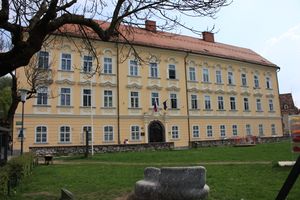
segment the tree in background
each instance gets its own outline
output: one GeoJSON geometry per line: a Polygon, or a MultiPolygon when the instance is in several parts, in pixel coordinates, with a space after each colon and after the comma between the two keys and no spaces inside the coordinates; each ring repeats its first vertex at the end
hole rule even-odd
{"type": "Polygon", "coordinates": [[[217,11],[222,7],[228,5],[227,0],[117,0],[113,1],[107,0],[86,0],[82,1],[70,0],[2,0],[0,14],[0,32],[8,43],[7,47],[0,53],[0,77],[15,70],[20,67],[27,65],[34,54],[40,50],[50,34],[56,31],[65,24],[76,24],[90,29],[96,34],[98,38],[104,41],[113,41],[123,36],[119,31],[120,24],[130,25],[130,27],[138,27],[143,26],[145,20],[152,19],[159,21],[158,29],[163,30],[169,30],[179,25],[190,30],[195,31],[192,27],[188,27],[180,21],[180,16],[183,15],[190,17],[201,17],[206,16],[213,17],[217,11]],[[109,26],[103,26],[104,22],[109,22],[109,26]],[[91,19],[98,19],[103,22],[96,21],[91,19]]]}
{"type": "Polygon", "coordinates": [[[12,78],[7,76],[5,76],[0,78],[0,113],[0,118],[1,120],[5,120],[7,116],[8,111],[11,104],[11,90],[12,78]]]}

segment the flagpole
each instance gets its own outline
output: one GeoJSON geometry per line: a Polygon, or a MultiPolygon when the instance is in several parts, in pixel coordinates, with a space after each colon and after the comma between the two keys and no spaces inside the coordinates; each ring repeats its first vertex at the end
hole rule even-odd
{"type": "Polygon", "coordinates": [[[93,100],[93,95],[94,97],[92,90],[93,89],[92,84],[92,80],[93,76],[92,75],[90,83],[91,97],[91,108],[90,106],[91,110],[91,148],[92,156],[94,155],[93,142],[94,135],[93,132],[93,104],[92,106],[93,100]]]}

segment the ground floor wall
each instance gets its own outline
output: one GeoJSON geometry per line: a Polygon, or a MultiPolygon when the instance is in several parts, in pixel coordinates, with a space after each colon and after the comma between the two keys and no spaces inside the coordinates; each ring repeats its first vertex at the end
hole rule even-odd
{"type": "MultiPolygon", "coordinates": [[[[159,142],[173,142],[175,148],[188,147],[193,141],[217,140],[235,137],[245,137],[248,135],[263,137],[273,137],[282,136],[282,126],[280,117],[236,117],[198,116],[189,117],[185,116],[150,115],[140,116],[120,116],[119,119],[115,116],[97,116],[47,115],[25,115],[24,120],[24,152],[29,151],[29,147],[43,147],[85,145],[85,135],[86,131],[91,132],[91,126],[93,131],[89,139],[93,141],[93,145],[109,145],[132,144],[143,144],[159,142]]],[[[15,150],[20,149],[20,138],[18,138],[19,132],[21,128],[21,116],[16,115],[15,120],[13,145],[15,150]]]]}

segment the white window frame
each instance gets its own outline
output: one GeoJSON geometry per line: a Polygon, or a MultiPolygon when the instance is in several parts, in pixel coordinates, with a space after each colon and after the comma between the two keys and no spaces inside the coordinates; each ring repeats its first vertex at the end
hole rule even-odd
{"type": "Polygon", "coordinates": [[[151,101],[150,99],[151,103],[150,101],[152,107],[153,106],[154,106],[155,103],[158,107],[160,105],[159,98],[159,93],[157,92],[151,92],[151,101]]]}
{"type": "Polygon", "coordinates": [[[277,135],[276,132],[276,125],[275,124],[271,124],[271,134],[272,136],[277,135]]]}
{"type": "Polygon", "coordinates": [[[131,141],[140,141],[141,139],[141,127],[138,125],[131,125],[130,128],[130,137],[131,141]]]}
{"type": "Polygon", "coordinates": [[[111,125],[107,125],[103,126],[103,141],[106,142],[113,142],[114,138],[114,127],[111,125]]]}
{"type": "Polygon", "coordinates": [[[82,89],[82,106],[85,107],[91,107],[92,105],[92,90],[87,88],[83,88],[85,89],[82,89]],[[90,92],[89,94],[85,93],[85,91],[89,91],[90,92]]]}
{"type": "Polygon", "coordinates": [[[177,78],[176,71],[176,65],[174,64],[169,64],[168,67],[168,78],[173,80],[177,78]],[[172,74],[173,73],[175,74],[172,74]]]}
{"type": "Polygon", "coordinates": [[[159,67],[157,62],[150,62],[149,65],[149,76],[152,78],[159,78],[159,67]]]}
{"type": "Polygon", "coordinates": [[[192,131],[193,134],[193,138],[199,138],[200,136],[200,129],[199,125],[193,125],[192,128],[193,133],[192,131]]]}
{"type": "Polygon", "coordinates": [[[64,88],[60,88],[60,106],[71,106],[71,88],[63,87],[64,88]],[[68,89],[69,91],[69,93],[65,92],[67,91],[62,91],[65,90],[68,89]]]}
{"type": "Polygon", "coordinates": [[[269,111],[272,112],[274,111],[274,104],[273,99],[269,99],[268,102],[269,107],[269,111]]]}
{"type": "Polygon", "coordinates": [[[259,81],[259,76],[258,75],[254,75],[254,88],[259,88],[259,84],[260,86],[259,81]]]}
{"type": "Polygon", "coordinates": [[[40,126],[36,126],[35,129],[35,143],[39,144],[43,144],[47,143],[48,139],[48,127],[44,125],[38,125],[40,126]],[[46,131],[41,130],[41,132],[39,132],[40,136],[40,140],[38,141],[37,142],[38,137],[37,136],[38,132],[37,130],[39,127],[44,128],[46,128],[46,131]],[[42,139],[44,138],[45,140],[42,139]]]}
{"type": "Polygon", "coordinates": [[[209,69],[207,68],[203,68],[202,71],[202,81],[205,83],[209,83],[209,69]]]}
{"type": "Polygon", "coordinates": [[[250,110],[249,103],[249,98],[248,97],[244,97],[243,99],[244,111],[249,111],[250,110]]]}
{"type": "Polygon", "coordinates": [[[113,106],[113,91],[111,90],[104,90],[103,93],[103,99],[104,97],[103,102],[103,106],[106,108],[112,108],[113,106]]]}
{"type": "Polygon", "coordinates": [[[198,95],[196,94],[192,94],[190,95],[191,99],[191,109],[198,109],[198,95]]]}
{"type": "Polygon", "coordinates": [[[209,95],[205,95],[204,98],[204,106],[205,110],[211,110],[212,109],[211,104],[211,97],[209,95]]]}
{"type": "Polygon", "coordinates": [[[138,108],[140,107],[139,103],[140,104],[139,100],[140,98],[140,93],[137,91],[130,91],[130,103],[129,101],[130,105],[130,108],[138,108]]]}
{"type": "Polygon", "coordinates": [[[228,71],[227,75],[228,77],[227,76],[228,80],[228,85],[234,85],[235,81],[234,83],[234,75],[233,71],[228,71]]]}
{"type": "Polygon", "coordinates": [[[268,89],[272,89],[272,82],[270,77],[266,77],[266,88],[268,89]]]}
{"type": "Polygon", "coordinates": [[[113,59],[110,57],[103,57],[103,73],[106,74],[113,74],[113,59]]]}
{"type": "Polygon", "coordinates": [[[233,124],[232,127],[232,135],[234,136],[238,136],[238,126],[235,124],[233,124]]]}
{"type": "Polygon", "coordinates": [[[246,135],[249,136],[253,135],[252,134],[251,125],[250,124],[246,124],[245,127],[246,131],[246,135]]]}
{"type": "Polygon", "coordinates": [[[37,97],[36,104],[39,105],[48,105],[48,87],[44,86],[37,89],[37,97]]]}
{"type": "Polygon", "coordinates": [[[222,71],[220,70],[216,70],[216,83],[218,84],[222,84],[223,80],[222,82],[222,71]]]}
{"type": "Polygon", "coordinates": [[[171,128],[171,135],[172,139],[179,139],[179,126],[175,125],[174,124],[171,128]]]}
{"type": "Polygon", "coordinates": [[[217,99],[218,103],[217,101],[218,105],[218,110],[224,110],[224,97],[222,96],[218,96],[217,99]]]}
{"type": "Polygon", "coordinates": [[[226,137],[226,126],[224,125],[220,125],[220,137],[226,137]]]}
{"type": "Polygon", "coordinates": [[[61,56],[61,70],[64,71],[71,71],[72,65],[72,55],[69,53],[62,53],[61,56]]]}
{"type": "Polygon", "coordinates": [[[207,125],[206,128],[206,133],[207,137],[211,138],[212,136],[213,138],[213,129],[212,125],[207,125]]]}
{"type": "Polygon", "coordinates": [[[258,132],[259,136],[263,136],[264,134],[264,129],[263,124],[259,124],[258,129],[260,130],[258,131],[259,133],[258,132]]]}
{"type": "Polygon", "coordinates": [[[93,131],[93,127],[89,125],[86,125],[82,126],[82,142],[85,143],[86,141],[86,137],[85,132],[86,134],[86,129],[89,129],[87,130],[89,134],[88,137],[88,141],[89,143],[92,142],[92,138],[93,134],[92,136],[93,131]]]}
{"type": "Polygon", "coordinates": [[[51,63],[49,63],[50,57],[50,53],[47,51],[39,51],[38,54],[38,69],[48,69],[50,68],[49,64],[51,63]],[[41,55],[41,54],[45,54],[46,55],[41,55]]]}
{"type": "Polygon", "coordinates": [[[139,75],[139,71],[138,62],[137,60],[129,60],[129,75],[132,76],[137,76],[139,75]]]}
{"type": "Polygon", "coordinates": [[[178,109],[179,105],[178,104],[178,98],[177,93],[170,93],[170,108],[173,109],[178,109]]]}
{"type": "Polygon", "coordinates": [[[242,86],[246,86],[245,87],[248,85],[247,82],[247,74],[246,73],[242,73],[241,76],[241,80],[242,86]]]}
{"type": "Polygon", "coordinates": [[[262,107],[262,103],[261,99],[256,99],[256,110],[259,112],[263,111],[262,107]]]}
{"type": "Polygon", "coordinates": [[[230,110],[234,110],[233,111],[237,110],[236,105],[236,97],[234,96],[230,96],[230,110]]]}
{"type": "Polygon", "coordinates": [[[196,68],[194,67],[189,67],[189,80],[192,81],[196,81],[196,68]]]}
{"type": "Polygon", "coordinates": [[[82,59],[83,59],[83,63],[82,68],[83,73],[88,73],[92,72],[93,68],[93,56],[88,55],[84,55],[82,59]]]}
{"type": "Polygon", "coordinates": [[[71,126],[67,125],[61,125],[59,128],[59,143],[71,143],[71,126]],[[67,132],[66,128],[70,129],[67,132]],[[65,139],[67,138],[69,138],[69,140],[65,139]],[[62,128],[65,128],[63,131],[62,128]],[[63,138],[62,136],[63,134],[63,138]],[[68,134],[68,137],[67,136],[68,134]]]}

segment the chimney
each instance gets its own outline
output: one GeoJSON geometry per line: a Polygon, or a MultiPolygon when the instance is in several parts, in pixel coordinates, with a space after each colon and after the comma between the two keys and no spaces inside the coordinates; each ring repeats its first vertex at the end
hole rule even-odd
{"type": "Polygon", "coordinates": [[[207,42],[212,42],[213,44],[214,40],[214,33],[205,31],[206,32],[202,32],[203,40],[207,42]]]}
{"type": "Polygon", "coordinates": [[[148,20],[146,20],[145,23],[145,28],[147,31],[156,32],[156,21],[148,20]]]}

